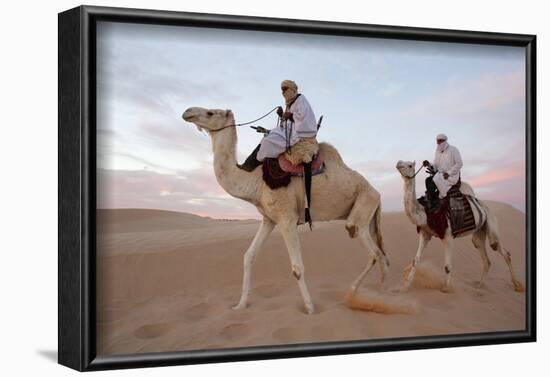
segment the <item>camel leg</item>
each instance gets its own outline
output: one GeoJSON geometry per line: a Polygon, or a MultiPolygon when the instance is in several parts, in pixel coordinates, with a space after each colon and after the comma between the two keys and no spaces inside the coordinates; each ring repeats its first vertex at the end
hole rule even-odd
{"type": "Polygon", "coordinates": [[[401,289],[401,292],[407,292],[410,287],[413,281],[416,270],[417,265],[420,263],[423,252],[429,241],[429,240],[426,236],[422,230],[419,235],[419,239],[418,248],[414,259],[411,264],[411,268],[407,277],[401,289]]]}
{"type": "Polygon", "coordinates": [[[479,252],[483,263],[483,270],[479,281],[477,284],[478,287],[481,287],[484,279],[491,265],[491,263],[486,250],[486,236],[487,236],[486,232],[485,227],[475,232],[472,236],[472,242],[476,248],[479,252]]]}
{"type": "Polygon", "coordinates": [[[489,242],[490,247],[494,250],[498,252],[503,257],[507,264],[510,271],[511,277],[512,282],[516,291],[521,292],[525,290],[523,286],[517,279],[513,270],[510,253],[508,251],[504,251],[499,238],[498,222],[496,218],[486,205],[482,203],[482,204],[487,214],[487,235],[489,242]]]}
{"type": "Polygon", "coordinates": [[[514,290],[518,292],[522,292],[526,290],[521,283],[516,279],[516,275],[512,266],[512,257],[508,251],[504,251],[501,244],[498,229],[498,223],[496,217],[489,210],[485,205],[485,211],[487,211],[487,237],[489,240],[489,244],[493,250],[497,251],[503,257],[507,264],[510,271],[510,276],[512,280],[512,284],[514,285],[514,290]]]}
{"type": "Polygon", "coordinates": [[[515,275],[512,265],[511,259],[511,255],[508,251],[504,251],[499,241],[496,247],[496,251],[503,257],[507,264],[510,271],[511,277],[512,282],[514,286],[514,290],[518,292],[523,292],[525,289],[522,284],[518,281],[515,275]]]}
{"type": "MultiPolygon", "coordinates": [[[[369,233],[367,229],[360,231],[359,240],[363,247],[366,248],[369,253],[369,259],[365,268],[352,284],[351,289],[353,295],[361,284],[364,279],[377,262],[377,253],[373,250],[377,250],[377,246],[371,238],[369,233]]],[[[381,278],[383,279],[384,274],[381,278]]]]}
{"type": "Polygon", "coordinates": [[[251,244],[245,254],[244,259],[243,280],[241,297],[239,303],[232,309],[242,309],[246,308],[251,288],[251,270],[257,255],[266,240],[274,228],[275,224],[267,218],[264,218],[251,244]]]}
{"type": "MultiPolygon", "coordinates": [[[[381,232],[379,223],[380,209],[380,196],[377,192],[361,191],[358,195],[347,219],[345,227],[351,238],[355,238],[359,236],[360,241],[367,250],[374,253],[376,258],[374,263],[380,261],[379,265],[381,274],[380,282],[383,282],[389,265],[388,259],[382,249],[382,245],[381,232]]],[[[371,260],[365,269],[369,269],[369,265],[371,260]]],[[[364,271],[360,276],[367,272],[364,271]]]]}
{"type": "Polygon", "coordinates": [[[305,282],[304,269],[301,250],[297,228],[296,221],[281,225],[281,231],[286,244],[290,259],[292,272],[297,281],[304,303],[307,313],[311,315],[314,311],[314,305],[305,282]]]}
{"type": "Polygon", "coordinates": [[[448,232],[442,240],[443,245],[444,249],[444,255],[445,263],[444,267],[446,275],[445,284],[442,288],[441,291],[445,293],[452,293],[453,291],[451,282],[452,278],[452,256],[453,242],[452,237],[448,232]]]}

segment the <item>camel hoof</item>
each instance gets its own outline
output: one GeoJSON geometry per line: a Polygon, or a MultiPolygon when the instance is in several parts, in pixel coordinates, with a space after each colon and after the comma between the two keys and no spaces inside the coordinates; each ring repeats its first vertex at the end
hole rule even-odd
{"type": "Polygon", "coordinates": [[[233,310],[241,310],[246,308],[247,306],[246,304],[242,304],[240,303],[232,307],[233,310]]]}
{"type": "Polygon", "coordinates": [[[399,293],[407,293],[409,291],[409,287],[404,286],[397,289],[398,294],[399,293]]]}
{"type": "Polygon", "coordinates": [[[524,286],[520,283],[516,281],[515,283],[514,281],[514,290],[517,292],[524,292],[525,290],[524,286]]]}
{"type": "Polygon", "coordinates": [[[306,312],[309,316],[310,315],[315,313],[315,309],[313,305],[306,305],[306,312]]]}
{"type": "Polygon", "coordinates": [[[440,289],[440,291],[443,293],[448,293],[446,294],[454,293],[454,288],[453,290],[452,286],[445,286],[440,289]]]}

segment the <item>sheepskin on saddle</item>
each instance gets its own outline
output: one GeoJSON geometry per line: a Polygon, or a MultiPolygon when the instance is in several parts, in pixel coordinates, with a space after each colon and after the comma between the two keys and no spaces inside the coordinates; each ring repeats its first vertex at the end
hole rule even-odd
{"type": "Polygon", "coordinates": [[[271,189],[276,189],[282,187],[286,187],[290,182],[292,176],[304,176],[304,164],[311,164],[311,169],[312,175],[321,174],[324,170],[324,157],[315,138],[304,138],[291,147],[290,150],[279,155],[278,158],[268,158],[264,159],[262,167],[263,173],[263,179],[271,189]]]}

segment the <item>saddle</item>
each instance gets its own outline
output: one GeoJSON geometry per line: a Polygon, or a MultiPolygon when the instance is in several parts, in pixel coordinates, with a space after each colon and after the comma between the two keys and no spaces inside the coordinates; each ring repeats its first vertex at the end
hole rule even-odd
{"type": "Polygon", "coordinates": [[[301,140],[291,147],[289,151],[282,153],[276,158],[265,158],[262,165],[263,177],[264,182],[272,189],[286,187],[290,182],[292,176],[304,176],[304,168],[307,164],[311,164],[311,171],[312,175],[321,174],[324,170],[324,155],[319,149],[318,143],[314,137],[301,140]]]}
{"type": "MultiPolygon", "coordinates": [[[[426,213],[428,226],[434,231],[439,238],[443,239],[449,223],[451,224],[451,231],[454,238],[468,231],[475,229],[476,225],[473,213],[469,200],[469,195],[464,195],[460,190],[461,182],[460,180],[450,188],[445,198],[441,199],[439,206],[435,209],[431,209],[429,204],[425,197],[418,198],[417,201],[423,206],[426,213]]],[[[417,227],[418,233],[421,229],[417,227]]]]}
{"type": "Polygon", "coordinates": [[[263,180],[271,189],[275,189],[288,186],[292,176],[304,176],[306,198],[305,213],[305,221],[309,223],[311,230],[312,222],[309,210],[311,199],[311,183],[313,175],[321,174],[324,170],[324,156],[315,138],[306,138],[301,140],[291,147],[288,151],[281,154],[276,158],[265,158],[262,165],[263,176],[263,180]]]}

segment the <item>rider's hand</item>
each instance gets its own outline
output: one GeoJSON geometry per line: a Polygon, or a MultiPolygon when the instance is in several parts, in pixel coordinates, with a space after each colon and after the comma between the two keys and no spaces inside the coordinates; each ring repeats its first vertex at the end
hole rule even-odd
{"type": "Polygon", "coordinates": [[[430,166],[430,162],[428,160],[424,160],[423,162],[423,166],[426,167],[430,166]]]}
{"type": "Polygon", "coordinates": [[[431,175],[435,175],[435,170],[430,167],[428,167],[426,171],[427,173],[431,175]]]}
{"type": "Polygon", "coordinates": [[[280,118],[283,114],[283,109],[280,105],[277,109],[277,113],[280,118]]]}
{"type": "Polygon", "coordinates": [[[445,178],[447,180],[449,176],[449,174],[445,172],[446,173],[443,173],[444,180],[445,178]]]}

